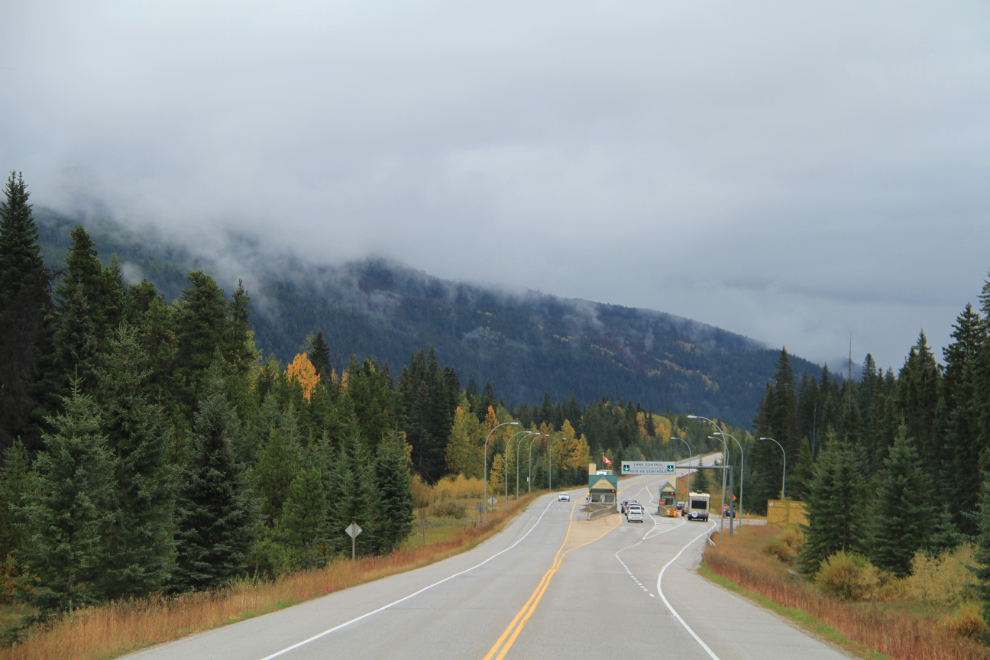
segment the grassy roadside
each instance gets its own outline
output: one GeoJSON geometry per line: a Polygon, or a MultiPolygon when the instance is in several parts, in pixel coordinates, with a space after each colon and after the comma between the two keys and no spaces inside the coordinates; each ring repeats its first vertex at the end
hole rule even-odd
{"type": "Polygon", "coordinates": [[[437,526],[428,531],[427,545],[422,545],[421,531],[415,528],[403,548],[383,557],[367,557],[356,560],[338,559],[323,568],[286,575],[273,580],[244,580],[222,589],[108,604],[77,611],[52,623],[31,629],[20,644],[0,650],[0,660],[37,660],[59,658],[77,658],[81,660],[107,660],[136,650],[269,613],[344,589],[425,566],[473,548],[502,530],[510,520],[544,492],[537,492],[510,503],[508,511],[489,512],[489,527],[459,524],[454,531],[437,526]]]}
{"type": "Polygon", "coordinates": [[[698,572],[703,576],[719,585],[745,597],[770,610],[796,623],[805,629],[826,640],[830,643],[849,651],[859,657],[868,660],[891,660],[891,656],[874,650],[865,648],[860,644],[847,638],[836,630],[820,622],[813,619],[809,613],[798,609],[785,607],[755,592],[744,588],[715,573],[706,566],[701,565],[698,572]]]}
{"type": "Polygon", "coordinates": [[[855,602],[828,595],[799,577],[788,563],[768,554],[777,530],[763,526],[752,526],[739,529],[733,538],[707,548],[699,572],[707,578],[784,616],[812,632],[862,658],[900,660],[930,659],[975,660],[990,660],[990,648],[954,632],[944,621],[924,613],[931,608],[891,592],[873,601],[855,602]]]}

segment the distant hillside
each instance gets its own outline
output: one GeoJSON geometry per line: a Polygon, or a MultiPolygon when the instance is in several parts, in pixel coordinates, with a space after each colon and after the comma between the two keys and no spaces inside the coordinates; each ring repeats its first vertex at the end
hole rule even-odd
{"type": "MultiPolygon", "coordinates": [[[[481,388],[487,380],[506,401],[541,403],[545,390],[557,401],[575,394],[582,403],[605,396],[641,402],[655,411],[671,410],[722,418],[735,425],[749,426],[779,353],[745,337],[686,319],[658,312],[556,297],[532,292],[514,295],[479,286],[449,282],[379,259],[336,266],[308,267],[289,256],[267,255],[248,240],[232,240],[223,262],[243,265],[242,276],[252,297],[252,321],[258,346],[283,361],[291,360],[308,335],[322,327],[338,367],[351,354],[404,365],[418,348],[433,346],[441,363],[455,366],[464,384],[473,379],[481,388]]],[[[176,299],[187,284],[186,275],[193,269],[204,270],[229,290],[229,272],[218,278],[221,266],[154,237],[138,236],[107,221],[83,221],[104,260],[116,253],[130,282],[147,276],[168,299],[176,299]]],[[[39,208],[36,212],[46,259],[52,265],[61,265],[74,221],[39,208]]],[[[820,375],[819,366],[794,356],[791,361],[796,374],[820,375]]]]}

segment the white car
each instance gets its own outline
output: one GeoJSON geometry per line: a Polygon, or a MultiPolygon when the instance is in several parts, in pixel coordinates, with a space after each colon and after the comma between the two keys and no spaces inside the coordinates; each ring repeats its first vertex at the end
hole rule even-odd
{"type": "Polygon", "coordinates": [[[633,522],[638,521],[642,523],[644,522],[644,511],[642,507],[638,505],[630,505],[627,509],[626,517],[628,522],[633,522]]]}
{"type": "Polygon", "coordinates": [[[565,501],[569,502],[570,500],[569,493],[564,492],[566,493],[560,493],[558,496],[558,501],[565,501]]]}

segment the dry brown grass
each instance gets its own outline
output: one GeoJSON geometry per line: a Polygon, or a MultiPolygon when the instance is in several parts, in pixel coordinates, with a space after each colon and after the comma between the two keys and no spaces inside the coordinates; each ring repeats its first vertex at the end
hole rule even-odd
{"type": "Polygon", "coordinates": [[[703,563],[714,573],[745,589],[784,607],[808,613],[811,619],[827,626],[863,647],[885,653],[897,660],[990,660],[990,649],[955,632],[966,633],[976,625],[970,616],[960,615],[955,627],[917,615],[882,607],[875,603],[854,603],[824,594],[791,573],[789,565],[768,555],[764,548],[773,540],[775,529],[768,527],[755,526],[743,528],[723,544],[716,537],[717,547],[707,547],[703,563]]]}
{"type": "Polygon", "coordinates": [[[279,609],[367,582],[428,565],[473,547],[502,528],[505,523],[535,498],[536,493],[511,504],[508,512],[500,511],[489,514],[489,527],[463,526],[453,535],[423,547],[405,547],[387,556],[362,558],[355,561],[340,558],[324,568],[285,576],[272,581],[244,581],[224,589],[116,603],[85,609],[47,625],[32,628],[18,646],[0,650],[0,660],[51,660],[69,658],[84,660],[102,660],[151,645],[169,641],[279,609]]]}

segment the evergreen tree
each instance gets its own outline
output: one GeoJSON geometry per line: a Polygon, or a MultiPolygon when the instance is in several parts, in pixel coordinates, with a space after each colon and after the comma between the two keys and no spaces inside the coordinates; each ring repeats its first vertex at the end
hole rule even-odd
{"type": "Polygon", "coordinates": [[[101,587],[106,596],[116,599],[147,594],[163,587],[171,570],[174,559],[172,528],[175,487],[170,461],[172,449],[171,427],[159,406],[150,400],[148,360],[133,330],[122,324],[114,338],[109,340],[109,353],[101,356],[101,365],[96,371],[98,403],[103,411],[100,428],[114,457],[114,487],[113,518],[104,533],[108,544],[108,556],[101,587]]]}
{"type": "Polygon", "coordinates": [[[797,457],[796,466],[787,483],[787,492],[793,500],[803,501],[809,490],[814,477],[814,462],[810,445],[808,438],[802,438],[800,449],[797,457]]]}
{"type": "Polygon", "coordinates": [[[702,469],[697,469],[692,475],[692,491],[697,492],[708,492],[710,488],[710,478],[708,474],[708,470],[702,469]]]}
{"type": "Polygon", "coordinates": [[[4,454],[4,467],[0,472],[0,603],[6,604],[11,602],[17,585],[9,580],[4,580],[2,576],[20,576],[23,572],[23,567],[16,561],[15,556],[26,544],[28,527],[21,500],[31,498],[34,481],[31,471],[31,461],[27,450],[19,438],[4,454]]]}
{"type": "Polygon", "coordinates": [[[210,384],[205,397],[195,418],[196,435],[188,466],[184,472],[177,505],[177,523],[176,537],[178,554],[174,582],[175,587],[202,589],[219,585],[243,572],[256,534],[257,516],[256,507],[245,481],[243,467],[235,460],[231,445],[238,421],[222,393],[223,383],[215,378],[210,384]]]}
{"type": "Polygon", "coordinates": [[[321,377],[321,381],[328,380],[332,369],[330,358],[329,348],[324,337],[323,330],[319,329],[313,339],[308,356],[315,369],[317,374],[321,377]]]}
{"type": "Polygon", "coordinates": [[[808,523],[802,526],[805,540],[799,563],[800,570],[807,575],[815,575],[822,561],[838,551],[860,551],[862,547],[862,477],[848,448],[836,441],[833,433],[815,466],[813,479],[805,501],[805,507],[808,523]]]}
{"type": "Polygon", "coordinates": [[[870,552],[871,561],[877,566],[890,571],[900,578],[910,573],[912,558],[917,551],[926,546],[932,514],[931,508],[920,494],[926,492],[924,476],[918,464],[917,454],[907,436],[907,429],[903,425],[885,463],[872,513],[873,535],[870,552]]]}
{"type": "Polygon", "coordinates": [[[37,403],[31,389],[39,375],[38,364],[45,347],[47,328],[45,318],[51,307],[50,287],[52,275],[45,267],[38,242],[38,232],[28,200],[29,194],[21,176],[12,172],[4,188],[5,201],[0,202],[0,449],[9,447],[15,437],[26,430],[30,413],[37,403]]]}
{"type": "Polygon", "coordinates": [[[297,559],[297,564],[312,570],[319,559],[319,549],[326,537],[326,513],[328,505],[320,472],[317,468],[306,468],[299,472],[290,484],[281,517],[278,522],[276,537],[291,549],[292,553],[297,559]]]}
{"type": "Polygon", "coordinates": [[[254,470],[255,474],[256,490],[261,499],[261,511],[266,523],[272,525],[281,514],[289,495],[290,487],[301,470],[299,449],[291,438],[286,438],[284,433],[278,428],[272,428],[267,442],[260,454],[254,470]]]}
{"type": "Polygon", "coordinates": [[[939,448],[936,443],[935,429],[935,416],[940,394],[940,374],[935,359],[928,346],[925,334],[921,332],[917,343],[911,350],[900,373],[898,388],[898,406],[907,429],[908,436],[913,439],[923,466],[927,466],[926,473],[936,487],[939,448]]]}
{"type": "Polygon", "coordinates": [[[976,564],[974,571],[979,582],[977,589],[982,609],[983,620],[990,625],[990,472],[985,472],[981,490],[979,507],[977,515],[979,534],[977,538],[977,551],[975,556],[976,564]]]}
{"type": "Polygon", "coordinates": [[[45,451],[40,452],[35,462],[34,483],[24,500],[24,511],[30,538],[17,555],[27,571],[19,581],[24,589],[17,595],[38,609],[43,617],[98,602],[103,597],[98,587],[103,575],[107,556],[106,539],[103,532],[112,517],[113,457],[107,447],[107,440],[99,431],[99,415],[94,402],[76,389],[64,403],[66,413],[48,421],[56,432],[44,436],[45,451]]]}
{"type": "Polygon", "coordinates": [[[186,385],[183,400],[187,410],[192,410],[217,351],[225,346],[229,328],[226,303],[223,290],[218,287],[212,278],[199,271],[193,271],[189,276],[191,287],[182,292],[181,301],[176,313],[175,323],[177,346],[175,361],[177,375],[185,380],[186,385]]]}
{"type": "Polygon", "coordinates": [[[351,550],[351,540],[344,530],[355,521],[363,530],[356,542],[356,552],[360,555],[375,554],[377,546],[374,512],[377,506],[377,497],[367,455],[359,438],[353,433],[341,447],[329,473],[327,490],[329,505],[327,514],[328,546],[334,553],[349,554],[351,550]]]}
{"type": "Polygon", "coordinates": [[[384,440],[379,446],[374,464],[374,481],[379,500],[376,509],[376,526],[378,538],[378,551],[382,554],[386,554],[398,548],[409,537],[414,517],[414,504],[410,486],[410,473],[404,450],[398,436],[393,436],[384,440]]]}

